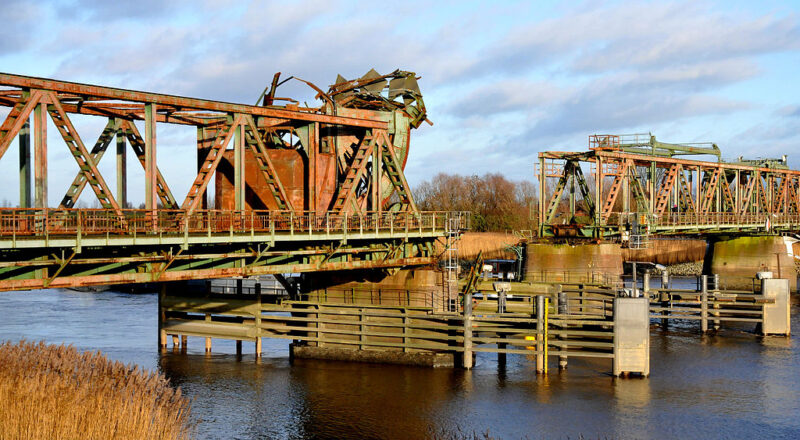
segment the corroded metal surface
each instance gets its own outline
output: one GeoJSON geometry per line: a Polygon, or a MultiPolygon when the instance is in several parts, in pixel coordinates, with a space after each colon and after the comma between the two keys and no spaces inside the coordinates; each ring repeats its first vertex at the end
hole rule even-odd
{"type": "Polygon", "coordinates": [[[361,78],[348,81],[341,77],[326,92],[308,81],[295,78],[316,90],[319,106],[300,106],[297,101],[275,95],[281,83],[278,73],[259,99],[260,105],[246,105],[0,73],[0,105],[11,109],[0,127],[0,160],[15,138],[20,142],[20,208],[0,209],[0,290],[161,281],[274,273],[407,267],[432,263],[434,240],[447,234],[448,214],[418,212],[403,172],[409,149],[410,131],[428,121],[415,73],[398,70],[383,76],[372,70],[361,78]],[[158,125],[164,123],[197,126],[197,141],[190,146],[197,154],[197,172],[186,195],[174,194],[157,164],[158,125]],[[48,207],[47,118],[51,119],[80,169],[57,208],[48,207]],[[144,170],[144,209],[128,210],[126,160],[127,144],[144,170]],[[88,149],[71,117],[76,114],[106,118],[106,126],[92,148],[88,149]],[[112,193],[97,165],[116,136],[116,192],[112,193]],[[75,209],[78,198],[89,186],[103,209],[75,209]],[[213,180],[217,186],[214,206],[208,198],[208,188],[213,180]],[[31,155],[31,136],[36,147],[31,155]],[[31,179],[31,156],[35,178],[31,179]]]}

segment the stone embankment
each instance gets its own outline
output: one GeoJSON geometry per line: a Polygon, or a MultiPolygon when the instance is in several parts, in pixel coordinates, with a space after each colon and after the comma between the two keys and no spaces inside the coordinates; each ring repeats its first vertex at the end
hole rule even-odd
{"type": "Polygon", "coordinates": [[[703,261],[696,261],[692,262],[687,262],[668,265],[668,273],[672,275],[680,276],[684,276],[701,275],[703,268],[703,261]]]}

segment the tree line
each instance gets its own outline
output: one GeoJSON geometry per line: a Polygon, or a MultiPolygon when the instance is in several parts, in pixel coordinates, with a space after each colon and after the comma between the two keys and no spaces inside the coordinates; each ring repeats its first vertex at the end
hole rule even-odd
{"type": "Polygon", "coordinates": [[[482,176],[473,175],[467,176],[439,173],[430,180],[422,182],[412,190],[419,209],[429,211],[468,211],[472,213],[472,230],[485,231],[536,230],[537,193],[535,185],[531,182],[524,180],[517,181],[509,180],[497,173],[488,173],[482,176]]]}

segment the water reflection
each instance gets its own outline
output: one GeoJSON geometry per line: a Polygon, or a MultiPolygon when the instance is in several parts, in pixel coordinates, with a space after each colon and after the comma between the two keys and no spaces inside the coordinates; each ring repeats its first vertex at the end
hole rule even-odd
{"type": "MultiPolygon", "coordinates": [[[[610,376],[610,360],[570,358],[567,372],[558,372],[556,358],[551,359],[549,376],[536,375],[533,359],[509,354],[504,361],[493,354],[479,353],[472,371],[299,360],[290,365],[286,341],[264,340],[264,356],[257,363],[251,344],[245,344],[242,358],[237,358],[233,341],[214,341],[213,354],[205,355],[202,338],[189,338],[189,348],[159,353],[156,342],[156,296],[107,292],[90,294],[55,290],[41,291],[0,293],[0,310],[6,311],[0,326],[0,339],[43,339],[52,343],[69,342],[84,350],[101,350],[112,358],[162,371],[192,399],[199,438],[315,438],[423,438],[438,430],[489,433],[500,438],[595,438],[800,437],[800,380],[800,352],[796,338],[759,337],[749,328],[727,328],[715,335],[699,336],[695,323],[670,323],[669,331],[654,330],[651,339],[651,378],[618,380],[610,376]]],[[[796,300],[792,312],[792,326],[800,330],[796,300]]]]}

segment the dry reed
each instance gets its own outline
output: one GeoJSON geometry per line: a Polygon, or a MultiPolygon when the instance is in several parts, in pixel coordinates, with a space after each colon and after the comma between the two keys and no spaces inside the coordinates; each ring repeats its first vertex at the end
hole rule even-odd
{"type": "Polygon", "coordinates": [[[0,440],[13,439],[186,439],[191,437],[190,402],[161,375],[109,360],[99,352],[80,352],[72,346],[56,346],[22,341],[15,344],[8,342],[0,344],[0,440]]]}
{"type": "Polygon", "coordinates": [[[694,262],[703,260],[705,256],[707,244],[706,240],[694,239],[652,239],[648,247],[644,249],[623,249],[623,261],[645,261],[667,265],[694,262]]]}
{"type": "MultiPolygon", "coordinates": [[[[519,244],[520,238],[513,234],[498,232],[470,232],[463,234],[457,245],[459,258],[463,260],[473,261],[481,250],[484,259],[516,259],[517,257],[515,253],[506,248],[519,244]]],[[[440,254],[445,250],[443,244],[439,249],[440,254]]]]}

